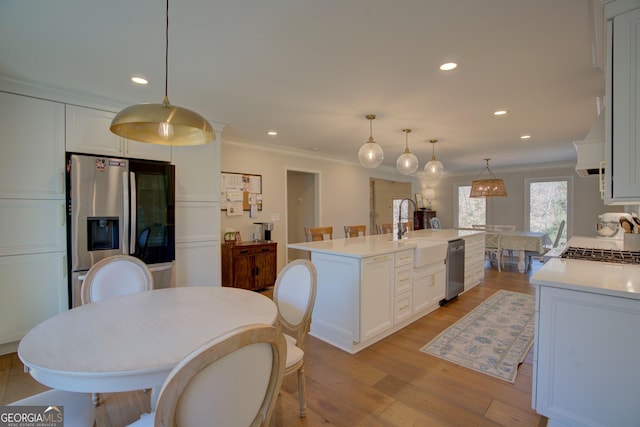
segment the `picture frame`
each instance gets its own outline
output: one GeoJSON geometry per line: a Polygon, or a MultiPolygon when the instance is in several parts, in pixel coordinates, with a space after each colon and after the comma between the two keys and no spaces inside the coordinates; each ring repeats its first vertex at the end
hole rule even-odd
{"type": "Polygon", "coordinates": [[[424,207],[424,203],[423,198],[421,193],[415,193],[415,197],[416,207],[419,209],[423,209],[424,207]]]}

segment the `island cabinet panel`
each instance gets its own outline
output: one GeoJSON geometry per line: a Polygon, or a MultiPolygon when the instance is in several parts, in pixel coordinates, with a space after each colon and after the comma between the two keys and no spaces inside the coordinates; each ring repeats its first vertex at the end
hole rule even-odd
{"type": "Polygon", "coordinates": [[[640,381],[640,371],[637,367],[640,353],[640,334],[637,329],[640,324],[640,300],[547,286],[538,286],[534,359],[533,406],[537,412],[550,418],[550,425],[593,426],[637,426],[640,419],[640,406],[638,402],[638,385],[640,381]]]}
{"type": "Polygon", "coordinates": [[[472,235],[464,236],[465,244],[465,260],[464,267],[465,271],[464,276],[464,290],[467,291],[482,282],[484,278],[485,237],[484,232],[472,235]]]}
{"type": "Polygon", "coordinates": [[[384,255],[362,258],[361,303],[361,328],[360,341],[364,341],[371,338],[384,331],[393,325],[394,317],[394,297],[395,261],[393,253],[384,255]]]}
{"type": "Polygon", "coordinates": [[[274,285],[277,277],[277,243],[273,242],[245,242],[247,243],[229,244],[225,243],[221,245],[222,269],[222,286],[234,287],[252,290],[261,289],[274,285]]]}
{"type": "Polygon", "coordinates": [[[442,261],[415,269],[413,275],[413,311],[420,312],[432,307],[437,307],[438,302],[445,298],[446,276],[446,264],[442,261]]]}

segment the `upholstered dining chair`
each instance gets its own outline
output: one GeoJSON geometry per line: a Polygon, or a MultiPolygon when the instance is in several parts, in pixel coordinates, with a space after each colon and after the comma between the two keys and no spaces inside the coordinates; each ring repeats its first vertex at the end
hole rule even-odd
{"type": "Polygon", "coordinates": [[[346,225],[344,226],[345,238],[347,238],[358,237],[367,235],[366,234],[366,225],[346,225]]]}
{"type": "Polygon", "coordinates": [[[309,227],[304,229],[307,241],[313,241],[332,240],[333,228],[332,226],[327,226],[323,227],[309,227]]]}
{"type": "Polygon", "coordinates": [[[440,229],[441,227],[440,221],[439,218],[435,217],[432,217],[430,220],[430,224],[432,229],[440,229]]]}
{"type": "MultiPolygon", "coordinates": [[[[153,289],[153,278],[151,273],[146,264],[138,258],[127,255],[116,255],[99,261],[91,267],[81,285],[81,301],[83,305],[94,302],[117,296],[150,290],[153,289]]],[[[99,394],[93,393],[93,401],[96,406],[99,400],[99,394]]]]}
{"type": "Polygon", "coordinates": [[[116,255],[99,261],[90,268],[81,286],[81,298],[82,304],[85,304],[121,295],[144,291],[153,289],[153,278],[151,273],[146,264],[142,261],[135,257],[126,255],[116,255]]]}
{"type": "Polygon", "coordinates": [[[278,309],[276,326],[284,332],[287,343],[287,361],[284,376],[297,371],[297,376],[300,412],[300,417],[306,417],[306,392],[304,366],[304,343],[310,328],[312,312],[314,308],[317,285],[317,272],[313,263],[307,260],[300,259],[291,262],[284,267],[277,277],[273,293],[273,299],[278,309]]]}
{"type": "MultiPolygon", "coordinates": [[[[95,424],[96,408],[89,393],[81,393],[69,392],[55,389],[51,389],[25,398],[11,403],[7,406],[37,406],[56,407],[60,406],[64,407],[64,425],[75,427],[91,427],[95,424]]],[[[55,408],[54,411],[59,408],[55,408]]]]}
{"type": "Polygon", "coordinates": [[[283,335],[276,327],[265,325],[248,325],[233,330],[206,343],[188,355],[169,374],[160,391],[155,412],[144,415],[129,427],[174,427],[231,426],[268,426],[281,386],[287,355],[287,344],[283,335]]]}

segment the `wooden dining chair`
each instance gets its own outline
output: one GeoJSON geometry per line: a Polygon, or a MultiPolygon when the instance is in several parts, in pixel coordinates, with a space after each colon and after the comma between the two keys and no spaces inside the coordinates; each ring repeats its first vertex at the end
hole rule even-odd
{"type": "Polygon", "coordinates": [[[121,295],[144,291],[153,289],[153,278],[151,273],[146,264],[138,258],[127,255],[116,255],[99,261],[90,268],[81,286],[81,298],[82,304],[85,304],[121,295]]]}
{"type": "Polygon", "coordinates": [[[344,226],[345,238],[347,238],[358,237],[367,235],[366,234],[366,225],[346,225],[344,226]]]}
{"type": "Polygon", "coordinates": [[[306,238],[308,242],[313,241],[332,240],[333,228],[332,226],[326,226],[324,227],[309,227],[304,229],[306,238]],[[325,240],[325,235],[327,237],[325,240]]]}
{"type": "Polygon", "coordinates": [[[383,223],[379,224],[376,224],[376,233],[379,234],[386,234],[393,233],[393,224],[391,223],[383,223]]]}
{"type": "Polygon", "coordinates": [[[8,404],[8,406],[42,406],[56,408],[52,410],[57,410],[59,406],[64,407],[64,425],[76,427],[92,427],[95,422],[96,410],[90,394],[64,391],[55,389],[51,389],[8,404]]]}
{"type": "Polygon", "coordinates": [[[287,357],[287,343],[281,331],[272,326],[256,324],[237,328],[206,343],[185,357],[169,374],[160,391],[155,412],[144,415],[129,427],[176,427],[229,426],[268,426],[280,391],[287,357]]]}
{"type": "Polygon", "coordinates": [[[313,263],[307,260],[300,259],[287,264],[279,274],[274,287],[273,299],[278,309],[276,326],[284,332],[287,343],[287,361],[284,376],[297,371],[300,417],[306,417],[306,392],[304,366],[304,343],[310,328],[312,313],[315,302],[317,283],[317,272],[313,263]]]}

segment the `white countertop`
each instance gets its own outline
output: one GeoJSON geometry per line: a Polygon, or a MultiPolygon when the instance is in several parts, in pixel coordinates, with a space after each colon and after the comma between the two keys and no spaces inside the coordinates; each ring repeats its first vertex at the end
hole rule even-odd
{"type": "Polygon", "coordinates": [[[288,248],[322,253],[337,254],[349,257],[362,258],[396,252],[403,249],[413,249],[419,246],[423,247],[433,245],[438,245],[445,242],[477,234],[481,234],[485,231],[446,229],[435,230],[428,229],[407,232],[402,240],[394,240],[392,234],[374,235],[345,239],[336,239],[312,242],[292,243],[287,245],[288,248]]]}
{"type": "Polygon", "coordinates": [[[640,299],[640,266],[614,263],[554,258],[545,263],[530,279],[530,284],[541,285],[609,295],[635,299],[640,299]]]}

